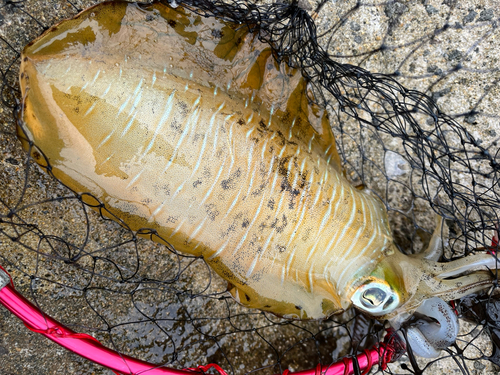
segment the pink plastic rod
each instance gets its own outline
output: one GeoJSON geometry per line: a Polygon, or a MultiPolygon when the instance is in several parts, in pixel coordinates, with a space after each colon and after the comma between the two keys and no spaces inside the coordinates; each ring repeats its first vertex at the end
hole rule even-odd
{"type": "MultiPolygon", "coordinates": [[[[179,370],[162,367],[124,355],[105,347],[95,339],[88,335],[75,332],[43,313],[35,306],[15,290],[10,283],[0,289],[0,303],[4,305],[8,310],[22,320],[28,328],[40,333],[46,337],[67,349],[85,358],[121,374],[148,375],[192,375],[196,372],[184,370],[179,370]]],[[[0,273],[6,274],[0,268],[0,273]]]]}
{"type": "MultiPolygon", "coordinates": [[[[285,371],[282,375],[350,375],[354,374],[353,358],[344,358],[344,360],[327,366],[318,365],[315,369],[306,370],[292,373],[285,371]]],[[[362,374],[367,374],[373,365],[377,365],[380,363],[381,355],[385,350],[384,344],[379,344],[380,347],[367,350],[361,354],[359,354],[356,358],[358,362],[359,368],[362,374]]]]}
{"type": "MultiPolygon", "coordinates": [[[[38,308],[16,291],[12,285],[9,275],[0,267],[0,303],[21,320],[29,329],[41,334],[65,348],[87,359],[110,369],[117,373],[136,375],[142,374],[147,375],[190,375],[204,373],[213,367],[220,375],[227,375],[225,371],[215,364],[200,366],[196,369],[179,370],[162,367],[121,354],[104,346],[96,339],[89,335],[75,332],[45,314],[38,308]]],[[[375,348],[368,350],[356,357],[359,367],[363,374],[367,374],[374,364],[379,364],[384,370],[387,363],[392,361],[401,351],[398,342],[393,341],[381,343],[375,348]]],[[[318,365],[315,369],[306,370],[292,373],[285,369],[283,375],[350,375],[354,374],[353,358],[345,358],[345,359],[329,366],[318,365]]],[[[389,336],[398,338],[396,335],[386,335],[386,341],[389,336]]]]}

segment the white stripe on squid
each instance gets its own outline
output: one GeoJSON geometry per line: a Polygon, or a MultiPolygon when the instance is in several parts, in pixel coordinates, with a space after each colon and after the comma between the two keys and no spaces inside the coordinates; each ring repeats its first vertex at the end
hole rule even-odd
{"type": "Polygon", "coordinates": [[[152,147],[157,137],[160,133],[165,123],[170,115],[171,111],[173,107],[173,101],[176,90],[173,90],[171,94],[169,96],[165,105],[164,112],[157,125],[155,129],[155,131],[151,140],[146,148],[142,154],[142,157],[145,157],[152,147]]]}
{"type": "MultiPolygon", "coordinates": [[[[221,110],[222,110],[225,105],[224,101],[218,108],[217,111],[213,113],[210,119],[209,124],[208,130],[205,134],[196,164],[189,177],[184,179],[184,180],[172,196],[172,199],[175,198],[182,189],[187,181],[191,181],[192,177],[195,175],[198,170],[204,155],[207,143],[207,140],[211,134],[213,126],[215,122],[216,117],[221,110]]],[[[214,145],[217,143],[217,138],[218,128],[215,136],[214,145]]]]}
{"type": "Polygon", "coordinates": [[[200,95],[193,104],[194,109],[192,113],[187,122],[183,132],[174,148],[174,153],[170,158],[167,164],[162,171],[160,175],[166,172],[169,168],[176,158],[181,146],[184,139],[187,135],[189,131],[189,123],[197,123],[197,117],[199,117],[200,109],[198,105],[201,99],[200,95]]]}

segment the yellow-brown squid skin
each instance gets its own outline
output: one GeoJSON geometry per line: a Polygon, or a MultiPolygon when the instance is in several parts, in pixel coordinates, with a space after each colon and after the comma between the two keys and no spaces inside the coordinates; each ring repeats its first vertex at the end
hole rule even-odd
{"type": "MultiPolygon", "coordinates": [[[[414,300],[403,263],[418,269],[420,277],[433,267],[430,262],[407,257],[398,252],[393,242],[384,205],[374,195],[356,189],[344,178],[326,112],[308,101],[306,83],[299,73],[275,62],[270,49],[244,27],[194,15],[181,8],[173,9],[159,3],[145,6],[123,2],[108,2],[96,6],[50,29],[23,50],[20,77],[23,100],[19,121],[19,135],[26,149],[33,141],[32,155],[43,168],[49,165],[52,174],[75,192],[92,194],[133,230],[150,228],[181,252],[203,257],[218,274],[229,282],[232,294],[241,304],[291,318],[306,319],[326,318],[349,307],[356,290],[374,281],[387,284],[386,292],[399,295],[388,312],[401,311],[406,300],[414,300]]],[[[475,279],[463,280],[472,288],[483,287],[490,279],[478,274],[475,279]]],[[[430,287],[418,299],[448,292],[430,287]]]]}

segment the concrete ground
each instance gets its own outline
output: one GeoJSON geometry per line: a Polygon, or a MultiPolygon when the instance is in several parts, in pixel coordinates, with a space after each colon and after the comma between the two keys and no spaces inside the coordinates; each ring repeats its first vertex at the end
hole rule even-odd
{"type": "MultiPolygon", "coordinates": [[[[239,307],[224,294],[225,283],[214,277],[207,292],[203,290],[210,276],[200,261],[180,274],[179,280],[168,280],[190,262],[165,253],[163,247],[139,240],[138,249],[129,242],[118,248],[112,246],[130,240],[130,235],[114,223],[104,222],[95,212],[83,209],[69,192],[32,166],[25,191],[26,160],[14,133],[11,109],[4,104],[0,109],[0,197],[5,204],[0,205],[0,215],[7,215],[8,207],[20,210],[20,218],[37,225],[46,234],[55,235],[76,246],[69,249],[55,240],[52,249],[36,235],[22,235],[23,242],[33,249],[40,249],[39,254],[7,239],[6,235],[0,236],[0,262],[12,275],[19,291],[41,305],[43,310],[77,330],[89,333],[128,354],[157,363],[168,363],[177,368],[190,367],[211,362],[219,363],[226,370],[242,374],[262,368],[260,374],[280,371],[275,365],[279,360],[283,367],[298,370],[314,367],[319,360],[326,363],[348,353],[351,339],[346,333],[346,327],[352,330],[351,315],[347,314],[333,322],[290,323],[239,307]],[[85,248],[98,256],[113,257],[126,277],[132,275],[138,251],[141,259],[140,272],[153,279],[170,281],[162,284],[154,283],[154,291],[142,291],[132,295],[133,285],[119,286],[104,279],[94,280],[86,272],[41,254],[73,255],[84,241],[88,242],[85,248]],[[192,299],[186,290],[211,296],[192,299]],[[112,328],[108,335],[108,323],[112,328]]],[[[498,149],[497,141],[500,137],[499,106],[499,28],[500,8],[496,1],[410,0],[374,3],[362,2],[358,8],[355,1],[329,1],[319,11],[316,17],[320,42],[336,61],[358,65],[372,72],[392,74],[399,71],[398,81],[409,89],[416,89],[434,97],[442,111],[454,117],[494,155],[498,149]]],[[[29,330],[4,309],[0,307],[0,374],[110,374],[112,372],[68,352],[29,330]]],[[[76,10],[67,1],[45,1],[27,0],[12,6],[0,0],[0,64],[3,73],[15,58],[15,53],[7,44],[17,51],[40,33],[42,28],[74,14],[76,10]]],[[[472,374],[496,374],[499,370],[489,362],[477,359],[492,352],[489,336],[480,327],[462,321],[459,347],[465,348],[465,362],[458,362],[453,358],[442,358],[430,364],[422,359],[418,364],[429,374],[459,374],[463,365],[472,374]]],[[[116,276],[118,270],[111,264],[88,257],[84,266],[102,274],[116,276]]],[[[415,216],[421,226],[431,231],[434,220],[421,201],[416,203],[415,216]]],[[[396,188],[389,191],[391,204],[407,208],[396,188]]],[[[401,361],[390,366],[393,373],[410,373],[401,366],[410,362],[404,356],[401,361]]],[[[404,243],[404,224],[394,217],[394,227],[404,243]]],[[[421,247],[429,236],[420,231],[414,238],[421,247]]],[[[371,179],[376,191],[386,181],[376,176],[371,179]]],[[[20,236],[7,226],[2,228],[10,238],[20,236]]],[[[82,9],[96,2],[74,1],[82,9]]],[[[391,139],[383,140],[397,151],[399,146],[391,139]]],[[[8,76],[12,85],[17,85],[14,73],[8,76]]],[[[382,151],[374,149],[375,160],[382,151]]],[[[8,93],[3,91],[4,101],[9,99],[8,93]]],[[[19,62],[15,61],[12,71],[16,71],[19,62]]],[[[346,157],[357,157],[347,150],[346,157]]]]}

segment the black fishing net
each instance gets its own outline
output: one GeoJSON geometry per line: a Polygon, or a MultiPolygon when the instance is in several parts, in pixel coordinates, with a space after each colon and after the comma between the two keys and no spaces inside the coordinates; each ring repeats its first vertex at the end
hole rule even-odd
{"type": "MultiPolygon", "coordinates": [[[[274,49],[278,58],[301,70],[314,87],[312,98],[328,108],[347,176],[354,184],[368,187],[386,203],[395,239],[402,252],[417,253],[429,242],[437,213],[445,217],[451,233],[445,257],[452,260],[474,251],[490,250],[494,246],[500,206],[498,182],[499,86],[498,9],[492,1],[392,1],[377,3],[351,1],[290,4],[188,0],[183,3],[194,12],[247,25],[274,49]]],[[[97,2],[87,1],[1,1],[0,6],[0,63],[3,82],[0,115],[0,263],[12,276],[17,289],[47,313],[76,331],[90,333],[112,349],[141,359],[182,369],[215,362],[230,373],[276,373],[288,369],[295,371],[332,363],[369,347],[383,339],[383,323],[369,320],[352,310],[323,322],[288,321],[237,305],[226,291],[226,284],[200,259],[180,255],[161,245],[142,239],[84,205],[77,196],[40,170],[22,149],[16,136],[13,112],[20,97],[18,82],[19,51],[46,28],[97,2]]],[[[457,300],[456,308],[463,318],[458,343],[442,353],[442,357],[432,361],[404,356],[401,361],[389,366],[388,373],[434,372],[457,373],[496,371],[499,361],[499,302],[489,294],[457,300]]],[[[29,331],[5,310],[0,308],[0,366],[2,373],[60,373],[107,374],[111,372],[52,345],[46,350],[46,339],[29,331]]]]}

